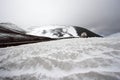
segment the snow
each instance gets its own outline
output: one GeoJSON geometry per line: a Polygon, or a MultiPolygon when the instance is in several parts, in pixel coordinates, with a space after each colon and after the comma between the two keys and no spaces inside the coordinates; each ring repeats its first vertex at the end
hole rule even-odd
{"type": "Polygon", "coordinates": [[[21,33],[24,34],[26,32],[24,30],[18,27],[14,24],[10,23],[0,23],[0,29],[6,29],[17,33],[21,33]]]}
{"type": "Polygon", "coordinates": [[[32,44],[23,45],[11,47],[4,48],[0,48],[0,80],[4,79],[9,78],[13,80],[24,80],[22,79],[29,80],[29,79],[36,80],[120,80],[120,38],[76,38],[72,39],[65,39],[53,41],[36,43],[32,44]]]}
{"type": "Polygon", "coordinates": [[[57,38],[70,37],[78,37],[76,30],[71,26],[55,26],[52,25],[48,26],[43,26],[38,28],[34,28],[29,32],[26,34],[39,36],[44,36],[52,38],[57,38]]]}

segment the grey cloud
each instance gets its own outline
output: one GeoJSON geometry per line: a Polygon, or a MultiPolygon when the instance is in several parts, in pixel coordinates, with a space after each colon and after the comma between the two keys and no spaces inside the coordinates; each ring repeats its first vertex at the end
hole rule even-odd
{"type": "Polygon", "coordinates": [[[16,24],[21,26],[23,28],[27,28],[31,26],[47,25],[51,24],[68,25],[75,25],[87,28],[101,34],[102,35],[109,35],[116,32],[120,32],[120,0],[0,0],[0,22],[12,22],[16,24]]]}

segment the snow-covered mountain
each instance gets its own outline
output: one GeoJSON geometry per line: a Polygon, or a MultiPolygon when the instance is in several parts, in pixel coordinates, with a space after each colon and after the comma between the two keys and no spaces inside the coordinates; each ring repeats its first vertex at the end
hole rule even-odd
{"type": "Polygon", "coordinates": [[[9,46],[18,45],[28,43],[38,42],[52,40],[51,38],[45,37],[41,37],[29,35],[27,35],[25,30],[22,29],[11,23],[0,23],[0,47],[4,47],[9,46]]]}
{"type": "Polygon", "coordinates": [[[27,34],[40,36],[44,36],[54,38],[58,38],[71,37],[78,37],[76,30],[71,26],[42,26],[37,28],[36,28],[32,30],[28,33],[27,34]]]}
{"type": "Polygon", "coordinates": [[[13,27],[5,27],[4,29],[3,25],[1,28],[0,26],[0,45],[5,45],[8,40],[8,42],[23,41],[38,41],[36,40],[45,41],[52,40],[51,38],[56,38],[77,37],[96,37],[94,38],[71,38],[52,41],[40,43],[28,44],[16,46],[8,47],[4,48],[0,48],[0,80],[120,80],[120,33],[114,34],[110,36],[105,38],[96,38],[100,36],[84,28],[79,27],[75,26],[67,26],[69,27],[63,26],[58,26],[42,27],[33,29],[32,31],[26,34],[23,34],[24,32],[17,28],[13,29],[13,27]],[[16,31],[19,30],[21,31],[17,33],[16,31]],[[36,36],[31,36],[33,35],[38,35],[36,36]],[[27,35],[30,34],[32,35],[27,35]],[[40,37],[43,36],[45,37],[40,37]]]}
{"type": "Polygon", "coordinates": [[[81,27],[75,26],[64,26],[54,25],[56,26],[50,25],[52,26],[43,26],[36,28],[36,27],[30,30],[27,34],[32,35],[40,36],[44,36],[52,38],[59,38],[74,37],[83,37],[80,35],[85,34],[86,36],[87,37],[100,37],[100,36],[94,33],[93,32],[81,27]]]}
{"type": "Polygon", "coordinates": [[[74,38],[70,39],[65,39],[47,42],[30,44],[17,46],[5,48],[0,48],[0,80],[120,80],[120,38],[74,38]]]}
{"type": "Polygon", "coordinates": [[[10,23],[0,23],[0,43],[14,42],[15,41],[20,40],[24,38],[26,37],[22,35],[25,34],[25,31],[18,27],[14,24],[10,23]]]}
{"type": "Polygon", "coordinates": [[[12,23],[0,23],[0,32],[10,33],[14,33],[25,34],[26,32],[26,31],[18,27],[16,27],[18,26],[12,23]]]}

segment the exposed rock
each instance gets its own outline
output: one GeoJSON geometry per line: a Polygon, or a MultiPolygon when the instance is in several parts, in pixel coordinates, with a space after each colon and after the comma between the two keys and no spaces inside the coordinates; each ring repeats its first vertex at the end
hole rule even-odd
{"type": "Polygon", "coordinates": [[[78,27],[78,26],[73,26],[76,29],[78,35],[81,37],[83,36],[83,32],[85,37],[103,37],[87,29],[81,27],[78,27]],[[87,35],[86,34],[87,34],[87,35]],[[85,35],[86,35],[86,36],[85,35]]]}

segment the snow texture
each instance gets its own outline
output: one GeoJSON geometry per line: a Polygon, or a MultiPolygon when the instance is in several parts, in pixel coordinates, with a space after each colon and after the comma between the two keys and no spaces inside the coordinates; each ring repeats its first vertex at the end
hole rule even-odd
{"type": "Polygon", "coordinates": [[[49,26],[44,26],[37,28],[33,28],[30,32],[26,33],[30,35],[43,36],[53,38],[58,38],[71,37],[78,37],[76,30],[71,26],[55,26],[51,25],[49,26]]]}
{"type": "Polygon", "coordinates": [[[4,48],[0,48],[0,80],[120,80],[120,38],[76,38],[72,39],[65,39],[54,41],[45,42],[39,43],[30,44],[17,46],[4,48]]]}

